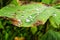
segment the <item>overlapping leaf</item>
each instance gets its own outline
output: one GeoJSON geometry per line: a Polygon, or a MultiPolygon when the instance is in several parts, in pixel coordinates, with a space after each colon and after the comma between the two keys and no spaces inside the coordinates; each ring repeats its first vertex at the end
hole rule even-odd
{"type": "Polygon", "coordinates": [[[41,40],[60,40],[60,33],[50,30],[43,36],[42,36],[41,40]]]}
{"type": "Polygon", "coordinates": [[[60,10],[55,10],[55,11],[51,18],[49,19],[51,24],[54,26],[52,27],[59,28],[60,24],[60,10]]]}
{"type": "Polygon", "coordinates": [[[42,0],[43,3],[47,4],[51,4],[56,3],[57,0],[42,0]]]}

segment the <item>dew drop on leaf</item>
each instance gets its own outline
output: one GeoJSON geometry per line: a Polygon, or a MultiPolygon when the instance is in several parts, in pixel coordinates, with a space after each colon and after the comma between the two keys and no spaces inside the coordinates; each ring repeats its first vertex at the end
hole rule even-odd
{"type": "Polygon", "coordinates": [[[22,15],[21,17],[23,18],[25,16],[22,15]]]}
{"type": "Polygon", "coordinates": [[[58,15],[54,14],[53,14],[54,17],[58,15]]]}
{"type": "Polygon", "coordinates": [[[28,16],[31,18],[32,18],[32,16],[28,16]]]}
{"type": "Polygon", "coordinates": [[[36,10],[39,11],[38,7],[36,10]]]}
{"type": "Polygon", "coordinates": [[[30,22],[30,20],[28,19],[26,19],[26,22],[30,22]]]}

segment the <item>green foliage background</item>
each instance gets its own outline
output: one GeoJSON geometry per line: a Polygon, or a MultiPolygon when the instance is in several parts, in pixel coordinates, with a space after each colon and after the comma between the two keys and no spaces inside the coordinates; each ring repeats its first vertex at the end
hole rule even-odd
{"type": "MultiPolygon", "coordinates": [[[[1,7],[0,12],[0,40],[14,40],[15,37],[21,37],[19,38],[23,37],[27,40],[60,40],[60,3],[56,3],[60,0],[47,0],[49,1],[45,0],[32,0],[35,1],[36,3],[29,4],[27,5],[18,5],[20,4],[16,1],[18,0],[10,0],[4,1],[6,0],[0,0],[0,9],[1,7]],[[14,25],[12,19],[14,19],[16,21],[15,19],[17,19],[17,21],[22,20],[22,25],[21,23],[15,24],[14,25]],[[25,22],[25,19],[28,18],[30,19],[28,20],[32,20],[28,17],[31,16],[35,18],[31,18],[34,20],[30,22],[25,22]],[[32,24],[36,23],[39,19],[39,25],[36,25],[32,26],[32,24]],[[36,16],[36,13],[40,13],[40,14],[36,16]],[[21,18],[22,15],[24,15],[24,18],[21,18]],[[36,2],[40,2],[41,3],[38,3],[36,2]]],[[[29,1],[31,0],[27,0],[29,1]]]]}

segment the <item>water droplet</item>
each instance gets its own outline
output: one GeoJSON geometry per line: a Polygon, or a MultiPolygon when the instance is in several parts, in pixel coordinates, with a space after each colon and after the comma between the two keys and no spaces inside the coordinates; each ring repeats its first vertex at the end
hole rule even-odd
{"type": "Polygon", "coordinates": [[[30,20],[28,19],[26,19],[26,22],[30,22],[30,20]]]}
{"type": "Polygon", "coordinates": [[[55,14],[53,14],[53,16],[58,16],[55,14]]]}
{"type": "Polygon", "coordinates": [[[39,11],[38,7],[36,10],[39,11]]]}
{"type": "Polygon", "coordinates": [[[24,16],[25,15],[20,16],[23,18],[24,16]]]}
{"type": "Polygon", "coordinates": [[[31,18],[32,18],[32,16],[28,16],[31,18]]]}

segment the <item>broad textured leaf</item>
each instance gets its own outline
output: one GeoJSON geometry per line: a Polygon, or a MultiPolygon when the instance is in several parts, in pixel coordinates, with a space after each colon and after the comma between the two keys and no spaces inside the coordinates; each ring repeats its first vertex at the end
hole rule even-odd
{"type": "Polygon", "coordinates": [[[48,7],[42,4],[36,3],[32,3],[32,4],[20,6],[18,4],[17,6],[13,4],[9,4],[9,5],[5,7],[0,10],[0,16],[5,17],[11,18],[14,19],[12,23],[15,25],[19,26],[20,27],[28,27],[37,26],[42,24],[42,26],[53,13],[54,11],[53,12],[54,8],[52,7],[48,7]]]}

